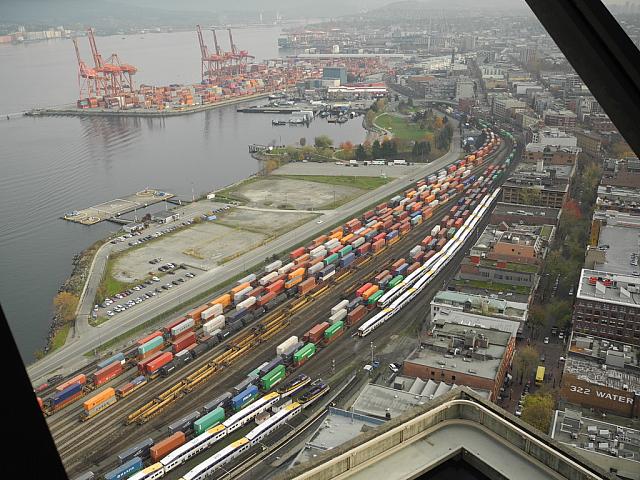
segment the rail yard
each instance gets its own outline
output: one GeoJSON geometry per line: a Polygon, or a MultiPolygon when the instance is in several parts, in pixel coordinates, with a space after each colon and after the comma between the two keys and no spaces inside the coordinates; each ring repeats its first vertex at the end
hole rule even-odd
{"type": "Polygon", "coordinates": [[[382,341],[413,326],[420,326],[431,293],[439,288],[442,277],[450,274],[479,228],[486,222],[484,213],[491,209],[498,187],[516,152],[510,134],[501,131],[502,138],[485,128],[483,147],[435,174],[420,180],[414,187],[366,212],[237,283],[235,287],[139,340],[135,347],[77,372],[54,386],[44,388],[37,394],[58,449],[69,474],[91,471],[81,478],[182,478],[203,478],[236,462],[239,474],[243,462],[256,455],[251,447],[265,441],[266,436],[286,423],[288,432],[314,415],[317,405],[310,401],[332,389],[360,367],[370,354],[369,343],[382,341]],[[280,409],[256,427],[253,420],[275,406],[280,409]],[[121,453],[141,442],[147,442],[128,456],[121,453]],[[227,391],[223,401],[211,402],[227,391]]]}

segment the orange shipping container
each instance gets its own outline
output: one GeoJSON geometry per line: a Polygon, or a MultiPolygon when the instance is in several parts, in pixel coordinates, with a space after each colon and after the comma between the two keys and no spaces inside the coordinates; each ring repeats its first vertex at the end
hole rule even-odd
{"type": "Polygon", "coordinates": [[[343,235],[343,234],[342,230],[339,231],[331,234],[330,237],[331,238],[341,239],[343,235]]]}
{"type": "Polygon", "coordinates": [[[368,298],[379,290],[379,286],[375,285],[371,287],[366,291],[364,292],[362,296],[363,300],[368,300],[368,298]]]}
{"type": "Polygon", "coordinates": [[[230,294],[225,294],[215,299],[208,304],[210,307],[217,304],[222,304],[223,308],[229,305],[230,305],[232,298],[230,294]]]}
{"type": "Polygon", "coordinates": [[[292,279],[296,277],[303,276],[306,270],[304,269],[306,268],[298,268],[298,269],[292,272],[288,275],[288,279],[292,279]]]}
{"type": "Polygon", "coordinates": [[[151,459],[156,462],[177,448],[185,443],[186,439],[184,432],[178,431],[169,437],[163,440],[158,442],[150,448],[151,459]]]}
{"type": "Polygon", "coordinates": [[[354,234],[351,233],[341,239],[341,243],[344,245],[354,238],[354,234]]]}
{"type": "Polygon", "coordinates": [[[98,405],[102,403],[110,398],[115,396],[115,388],[109,387],[102,392],[98,394],[83,402],[83,407],[85,411],[89,411],[98,405]]]}
{"type": "Polygon", "coordinates": [[[250,284],[249,282],[245,282],[235,287],[231,290],[231,294],[234,295],[238,293],[246,288],[250,286],[250,284]]]}
{"type": "Polygon", "coordinates": [[[210,308],[209,304],[204,304],[188,312],[186,316],[189,318],[194,319],[196,325],[199,325],[201,320],[201,313],[210,308]]]}
{"type": "Polygon", "coordinates": [[[302,263],[309,261],[310,257],[310,254],[306,253],[305,254],[301,256],[294,260],[294,262],[296,265],[300,265],[302,263]]]}

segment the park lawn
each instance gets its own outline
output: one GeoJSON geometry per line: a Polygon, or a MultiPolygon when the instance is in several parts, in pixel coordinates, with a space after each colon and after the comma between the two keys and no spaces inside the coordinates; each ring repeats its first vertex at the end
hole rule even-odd
{"type": "Polygon", "coordinates": [[[71,327],[71,322],[67,322],[56,332],[53,339],[51,344],[51,348],[49,352],[50,353],[61,347],[65,344],[69,331],[71,327]]]}
{"type": "Polygon", "coordinates": [[[358,188],[364,190],[373,190],[395,179],[391,177],[384,178],[380,177],[360,176],[330,176],[308,175],[273,175],[272,177],[288,178],[294,180],[308,181],[328,184],[358,188]]]}
{"type": "Polygon", "coordinates": [[[409,122],[405,119],[388,114],[383,114],[375,118],[374,124],[391,132],[393,136],[401,140],[416,141],[425,140],[427,136],[430,141],[432,138],[432,132],[427,130],[422,130],[419,128],[419,124],[409,122]]]}

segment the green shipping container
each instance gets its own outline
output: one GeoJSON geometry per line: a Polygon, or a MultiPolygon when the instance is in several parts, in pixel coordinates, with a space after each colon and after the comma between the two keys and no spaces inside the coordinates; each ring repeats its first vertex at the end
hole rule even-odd
{"type": "Polygon", "coordinates": [[[446,234],[447,238],[450,239],[455,235],[456,229],[455,227],[450,227],[452,228],[449,228],[446,234]]]}
{"type": "Polygon", "coordinates": [[[339,257],[338,253],[334,254],[333,254],[326,258],[325,258],[324,262],[325,266],[329,265],[338,261],[339,257]]]}
{"type": "Polygon", "coordinates": [[[158,336],[150,340],[144,344],[138,347],[138,355],[142,355],[162,344],[164,343],[164,340],[162,336],[158,336]]]}
{"type": "Polygon", "coordinates": [[[223,407],[218,407],[206,415],[202,417],[194,422],[194,431],[197,436],[203,433],[208,429],[224,421],[225,417],[225,411],[223,407]]]}
{"type": "Polygon", "coordinates": [[[331,337],[342,329],[344,325],[344,321],[337,321],[326,330],[325,329],[324,336],[326,338],[331,338],[331,337]]]}
{"type": "Polygon", "coordinates": [[[260,379],[263,390],[269,390],[284,378],[286,373],[286,369],[284,365],[279,365],[273,369],[260,379]]]}
{"type": "Polygon", "coordinates": [[[404,279],[403,275],[397,275],[389,282],[388,287],[390,288],[394,287],[404,279]]]}
{"type": "Polygon", "coordinates": [[[379,290],[371,296],[369,298],[367,301],[367,304],[374,304],[384,293],[384,291],[380,290],[379,290]]]}
{"type": "Polygon", "coordinates": [[[339,253],[340,257],[343,257],[351,252],[353,249],[352,245],[348,245],[340,250],[339,253]]]}
{"type": "Polygon", "coordinates": [[[311,357],[316,352],[316,348],[315,344],[311,343],[308,343],[299,350],[294,354],[294,361],[297,362],[301,360],[302,359],[311,357]]]}

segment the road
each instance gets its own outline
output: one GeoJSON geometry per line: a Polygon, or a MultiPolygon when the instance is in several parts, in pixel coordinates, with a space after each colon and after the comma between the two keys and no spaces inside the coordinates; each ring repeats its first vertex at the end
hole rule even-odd
{"type": "MultiPolygon", "coordinates": [[[[250,251],[222,265],[201,274],[190,281],[170,290],[154,301],[145,302],[96,327],[89,328],[67,342],[64,346],[28,367],[27,371],[33,383],[37,384],[55,373],[68,374],[84,366],[94,359],[83,355],[109,340],[129,330],[211,288],[263,261],[270,256],[287,250],[304,240],[324,232],[329,225],[345,220],[381,200],[390,196],[416,182],[418,178],[436,172],[446,165],[456,160],[461,151],[458,129],[455,128],[450,151],[438,159],[420,168],[414,175],[396,179],[377,189],[370,191],[337,209],[321,216],[323,225],[313,221],[299,227],[279,237],[265,245],[250,251]]],[[[92,278],[92,284],[87,290],[87,297],[92,299],[91,294],[97,286],[92,278]]]]}

